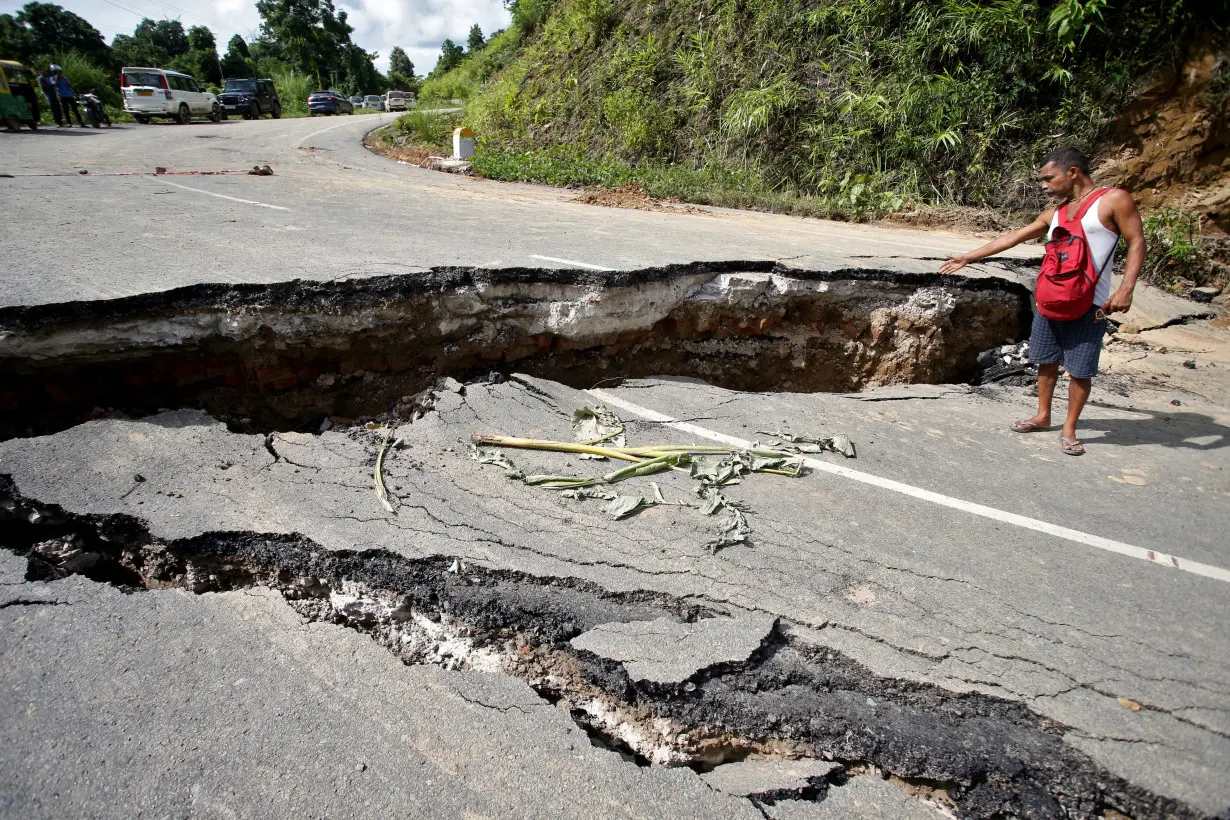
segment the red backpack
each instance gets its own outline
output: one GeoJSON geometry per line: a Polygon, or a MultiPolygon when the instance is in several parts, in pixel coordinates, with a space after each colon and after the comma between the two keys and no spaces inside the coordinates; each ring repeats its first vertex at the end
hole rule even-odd
{"type": "Polygon", "coordinates": [[[1094,267],[1094,263],[1081,222],[1086,213],[1109,188],[1104,187],[1092,193],[1071,219],[1064,218],[1068,211],[1067,203],[1060,205],[1057,212],[1058,222],[1047,243],[1036,290],[1037,311],[1048,319],[1066,321],[1080,318],[1092,308],[1099,273],[1094,267]]]}

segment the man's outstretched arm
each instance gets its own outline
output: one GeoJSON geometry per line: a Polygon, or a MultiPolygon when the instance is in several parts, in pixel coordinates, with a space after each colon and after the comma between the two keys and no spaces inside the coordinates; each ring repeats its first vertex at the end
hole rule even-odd
{"type": "Polygon", "coordinates": [[[963,268],[970,262],[991,256],[1029,240],[1045,235],[1048,228],[1052,211],[1048,211],[1042,214],[1033,222],[1026,226],[999,237],[983,246],[972,251],[956,255],[948,255],[948,259],[940,268],[940,274],[951,274],[963,268]]]}

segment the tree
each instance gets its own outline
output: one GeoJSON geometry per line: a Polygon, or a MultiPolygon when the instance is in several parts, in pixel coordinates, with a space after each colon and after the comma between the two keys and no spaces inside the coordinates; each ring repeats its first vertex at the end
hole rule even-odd
{"type": "Polygon", "coordinates": [[[222,73],[227,77],[240,78],[252,77],[255,73],[255,69],[251,60],[251,55],[247,44],[240,35],[236,34],[229,41],[226,53],[221,60],[222,73]]]}
{"type": "Polygon", "coordinates": [[[50,54],[76,50],[101,67],[111,67],[113,56],[101,33],[83,18],[52,3],[29,2],[13,17],[0,23],[0,40],[7,48],[14,46],[25,51],[5,53],[6,58],[10,53],[28,60],[36,55],[50,54]]]}
{"type": "Polygon", "coordinates": [[[464,59],[465,53],[463,48],[455,43],[450,39],[445,39],[442,45],[441,54],[436,66],[432,72],[433,75],[440,76],[456,67],[464,59]]]}
{"type": "Polygon", "coordinates": [[[22,62],[28,63],[32,62],[35,55],[32,38],[28,29],[9,14],[0,14],[0,52],[22,62]]]}
{"type": "Polygon", "coordinates": [[[206,83],[216,85],[222,82],[222,72],[216,48],[216,41],[212,32],[206,26],[194,26],[187,32],[188,51],[172,59],[169,65],[173,68],[185,72],[206,83]]]}
{"type": "Polygon", "coordinates": [[[214,52],[216,54],[217,49],[216,40],[213,34],[209,28],[205,26],[194,26],[188,30],[188,40],[190,51],[214,52]]]}
{"type": "Polygon", "coordinates": [[[316,78],[322,85],[341,85],[348,81],[363,82],[364,75],[374,75],[374,67],[370,67],[371,55],[354,45],[350,38],[353,28],[349,25],[347,12],[336,10],[332,0],[258,0],[256,7],[262,18],[262,33],[265,38],[278,44],[294,68],[316,78]]]}
{"type": "Polygon", "coordinates": [[[176,58],[190,51],[189,40],[179,20],[166,20],[154,21],[147,18],[141,21],[135,29],[133,35],[117,35],[112,42],[112,49],[115,57],[122,65],[141,66],[155,66],[168,65],[176,58]]]}
{"type": "Polygon", "coordinates": [[[414,78],[415,74],[414,66],[404,49],[399,46],[395,46],[390,53],[390,74],[396,73],[404,77],[414,78]]]}
{"type": "Polygon", "coordinates": [[[486,43],[481,28],[476,22],[472,26],[469,32],[467,43],[468,52],[472,54],[482,49],[486,43]]]}

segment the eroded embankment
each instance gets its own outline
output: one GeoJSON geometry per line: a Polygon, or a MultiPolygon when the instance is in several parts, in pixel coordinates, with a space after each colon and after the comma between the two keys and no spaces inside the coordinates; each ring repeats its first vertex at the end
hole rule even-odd
{"type": "MultiPolygon", "coordinates": [[[[851,772],[874,765],[964,816],[1103,817],[1114,811],[1137,817],[1189,817],[1197,814],[1177,801],[1153,795],[1111,774],[1063,742],[1063,728],[1030,712],[1025,706],[976,693],[957,694],[929,685],[880,677],[838,653],[817,649],[793,638],[787,623],[769,629],[745,659],[707,665],[684,679],[667,683],[630,677],[627,666],[575,647],[571,640],[599,626],[661,619],[692,624],[721,614],[656,592],[613,593],[577,579],[539,577],[467,566],[442,558],[413,560],[384,551],[328,551],[302,537],[221,531],[178,541],[157,541],[134,517],[73,515],[22,496],[9,478],[0,476],[0,544],[28,558],[28,580],[49,580],[74,572],[131,589],[180,588],[196,593],[264,586],[277,590],[301,615],[358,629],[409,663],[435,663],[447,668],[472,667],[521,677],[546,699],[565,707],[596,741],[622,751],[642,764],[689,765],[701,771],[752,756],[837,759],[851,772]]],[[[822,798],[825,783],[810,782],[789,797],[822,798]]],[[[773,793],[752,797],[770,803],[773,793]]]]}
{"type": "Polygon", "coordinates": [[[689,376],[741,390],[851,391],[889,383],[960,382],[975,373],[977,353],[1022,335],[1029,316],[1028,291],[1009,281],[870,270],[802,271],[766,262],[731,262],[620,272],[456,268],[343,282],[291,282],[272,285],[202,285],[114,300],[0,309],[0,438],[53,432],[107,412],[144,415],[160,408],[199,407],[243,430],[297,429],[331,415],[352,417],[385,413],[441,377],[512,369],[584,388],[612,378],[657,375],[689,376]]]}

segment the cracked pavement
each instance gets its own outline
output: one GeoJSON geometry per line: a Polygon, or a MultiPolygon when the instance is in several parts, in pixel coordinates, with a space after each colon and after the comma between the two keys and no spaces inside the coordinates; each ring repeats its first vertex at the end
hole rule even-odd
{"type": "MultiPolygon", "coordinates": [[[[129,514],[146,522],[154,538],[171,540],[224,531],[298,533],[326,550],[379,549],[549,577],[581,578],[610,591],[652,590],[739,615],[778,618],[794,638],[850,656],[876,674],[1013,699],[1067,728],[1064,741],[1131,782],[1213,814],[1230,805],[1230,790],[1221,774],[1230,755],[1230,657],[1220,626],[1230,615],[1224,582],[1179,572],[885,492],[860,488],[820,472],[798,479],[759,477],[727,493],[752,508],[753,543],[709,555],[702,546],[711,523],[691,508],[658,505],[624,521],[611,521],[598,503],[572,500],[504,478],[500,470],[468,459],[467,442],[474,431],[568,439],[571,411],[593,398],[550,381],[520,377],[500,384],[457,385],[438,391],[433,411],[397,432],[404,445],[385,456],[385,475],[397,512],[385,513],[372,491],[372,470],[382,432],[361,430],[240,436],[196,411],[176,411],[138,421],[94,421],[53,436],[0,443],[0,466],[23,495],[80,514],[129,514]],[[1122,706],[1120,697],[1141,705],[1138,712],[1122,706]]],[[[770,424],[802,432],[846,432],[858,443],[862,470],[1148,546],[1210,563],[1226,564],[1224,450],[1182,446],[1188,437],[1209,432],[1195,420],[1174,421],[1173,440],[1136,442],[1065,466],[1073,481],[1096,488],[1084,495],[1050,480],[1058,454],[1040,440],[1000,432],[1020,400],[1014,391],[920,391],[928,400],[867,401],[829,394],[740,394],[685,380],[653,379],[625,383],[609,392],[731,434],[748,436],[770,424]],[[1107,472],[1146,474],[1146,487],[1109,482],[1107,472]]],[[[526,472],[566,473],[595,468],[561,454],[510,451],[513,461],[526,472]]],[[[686,442],[686,433],[626,417],[632,443],[686,442]]],[[[632,640],[607,655],[650,668],[664,660],[660,646],[638,654],[632,640]]],[[[659,481],[668,500],[685,500],[691,494],[687,479],[667,474],[659,481]]],[[[1132,412],[1097,409],[1090,420],[1131,421],[1132,412]]]]}
{"type": "MultiPolygon", "coordinates": [[[[845,656],[890,681],[1009,699],[1061,727],[1064,743],[1131,783],[1213,816],[1230,813],[1230,646],[1224,636],[1230,610],[1226,584],[819,471],[798,480],[759,475],[727,493],[750,507],[751,543],[707,553],[715,522],[686,507],[658,506],[613,522],[595,501],[570,500],[513,481],[467,457],[472,432],[569,439],[571,411],[594,397],[548,380],[527,378],[439,390],[433,410],[402,429],[384,467],[396,514],[383,510],[371,487],[382,430],[238,435],[199,411],[177,410],[138,420],[96,420],[47,437],[0,441],[0,470],[25,497],[78,515],[131,515],[166,542],[215,533],[299,534],[324,551],[385,550],[410,558],[588,582],[609,593],[662,594],[720,616],[687,625],[623,603],[579,641],[641,682],[666,686],[748,658],[774,628],[817,653],[845,656]]],[[[760,806],[705,781],[741,782],[729,763],[704,778],[689,769],[641,768],[591,742],[566,713],[511,676],[403,663],[362,633],[304,619],[267,588],[198,595],[167,589],[130,594],[80,577],[27,582],[24,561],[0,551],[0,644],[4,653],[0,812],[11,816],[222,814],[820,817],[937,817],[907,786],[863,773],[813,799],[787,795],[760,806]]],[[[356,137],[378,119],[355,118],[324,129],[307,120],[23,135],[0,169],[17,175],[90,167],[91,177],[5,179],[13,218],[5,305],[39,305],[152,292],[194,283],[334,280],[419,271],[434,265],[539,266],[543,255],[616,270],[704,259],[771,258],[814,270],[864,265],[931,273],[942,254],[978,243],[970,238],[725,211],[686,215],[600,210],[568,201],[574,194],[535,186],[497,185],[401,167],[361,150],[356,137]],[[105,172],[252,165],[272,163],[276,177],[123,178],[105,172]],[[67,259],[43,242],[47,196],[81,247],[67,259]],[[116,239],[171,234],[184,244],[171,258],[116,239]],[[359,238],[353,247],[304,240],[325,231],[359,238]],[[415,225],[413,247],[365,240],[401,233],[415,225]],[[226,201],[232,196],[263,201],[285,211],[226,201]]],[[[890,387],[851,396],[736,393],[686,379],[654,378],[601,386],[611,395],[729,436],[765,438],[758,430],[850,435],[860,450],[852,468],[926,490],[1221,568],[1230,567],[1226,421],[1159,393],[1148,402],[1102,393],[1084,415],[1085,459],[1061,458],[1053,436],[1014,436],[1006,426],[1033,404],[1023,390],[936,386],[890,387]]],[[[1172,323],[1201,308],[1146,293],[1128,319],[1144,328],[1172,323]]],[[[698,442],[680,429],[623,413],[632,443],[698,442]]],[[[534,472],[605,471],[560,454],[509,452],[516,465],[534,472]]],[[[656,476],[669,501],[692,500],[691,481],[656,476]]],[[[967,271],[1027,281],[1025,267],[991,263],[967,271]]],[[[871,724],[890,708],[862,697],[847,706],[871,724]]],[[[798,789],[803,776],[745,789],[798,789]]]]}
{"type": "Polygon", "coordinates": [[[691,770],[630,766],[607,750],[596,748],[565,713],[546,704],[525,684],[507,676],[405,665],[364,636],[339,626],[303,622],[274,591],[262,590],[199,595],[167,590],[132,595],[76,576],[50,583],[24,584],[25,561],[5,552],[0,555],[0,603],[17,594],[59,604],[54,615],[34,605],[0,609],[0,646],[9,668],[39,670],[37,675],[4,674],[0,689],[7,704],[0,764],[0,813],[14,817],[177,815],[214,816],[503,816],[646,817],[650,806],[673,815],[760,817],[748,802],[710,789],[691,770]]]}

